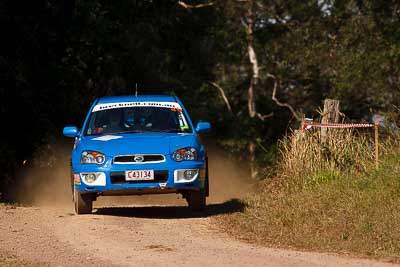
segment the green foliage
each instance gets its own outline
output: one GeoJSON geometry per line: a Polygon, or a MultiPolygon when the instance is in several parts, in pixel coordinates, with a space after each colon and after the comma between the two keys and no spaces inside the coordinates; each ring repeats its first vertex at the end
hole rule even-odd
{"type": "MultiPolygon", "coordinates": [[[[283,1],[256,0],[245,3],[230,1],[217,4],[215,8],[222,18],[217,28],[219,47],[214,74],[217,82],[225,91],[237,118],[234,124],[223,126],[225,138],[234,139],[241,154],[245,153],[242,139],[253,140],[262,140],[262,147],[270,146],[285,133],[288,127],[299,127],[294,122],[291,114],[286,108],[277,106],[271,99],[274,82],[267,74],[272,73],[277,77],[278,83],[277,97],[281,102],[288,103],[308,117],[314,117],[324,98],[335,98],[341,101],[341,111],[357,120],[368,119],[373,112],[383,112],[391,110],[394,106],[399,106],[400,96],[399,63],[400,40],[399,36],[400,22],[398,15],[400,7],[396,1],[363,1],[283,1]],[[245,24],[249,9],[254,15],[255,22],[254,35],[254,44],[260,69],[260,78],[255,89],[257,111],[263,114],[274,113],[273,117],[263,121],[249,119],[247,108],[247,91],[252,73],[251,65],[248,57],[245,24]],[[237,127],[243,130],[241,134],[237,134],[237,127]]],[[[262,148],[258,146],[258,153],[263,152],[262,148]]],[[[225,104],[220,100],[220,107],[225,104]]]]}
{"type": "Polygon", "coordinates": [[[306,187],[307,186],[312,186],[316,185],[330,182],[340,178],[341,175],[340,172],[333,170],[322,170],[318,171],[314,172],[316,173],[311,174],[311,176],[306,179],[307,181],[306,187]]]}

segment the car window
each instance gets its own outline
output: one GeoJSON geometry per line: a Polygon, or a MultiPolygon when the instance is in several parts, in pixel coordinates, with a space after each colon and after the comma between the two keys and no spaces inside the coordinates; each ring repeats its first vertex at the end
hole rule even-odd
{"type": "Polygon", "coordinates": [[[177,107],[173,107],[133,106],[135,107],[112,108],[97,110],[91,113],[88,124],[85,131],[85,135],[111,134],[120,133],[151,132],[192,132],[191,128],[186,117],[181,108],[177,107]]]}

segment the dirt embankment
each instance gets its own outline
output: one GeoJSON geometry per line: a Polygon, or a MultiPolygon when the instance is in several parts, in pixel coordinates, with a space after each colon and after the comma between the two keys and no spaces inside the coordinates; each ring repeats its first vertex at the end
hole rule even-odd
{"type": "MultiPolygon", "coordinates": [[[[207,212],[194,214],[187,209],[185,201],[178,196],[166,196],[118,197],[101,198],[96,202],[93,214],[85,216],[74,215],[69,189],[68,159],[64,156],[60,156],[59,164],[50,170],[31,169],[22,175],[17,193],[22,206],[0,205],[0,266],[185,266],[391,266],[387,264],[359,259],[344,258],[325,254],[307,253],[272,249],[253,245],[234,240],[220,231],[214,218],[222,214],[237,212],[244,208],[235,199],[251,191],[251,183],[244,177],[248,177],[239,164],[226,159],[221,152],[210,149],[211,195],[207,212]]],[[[69,155],[69,149],[59,151],[59,155],[69,155]]]]}

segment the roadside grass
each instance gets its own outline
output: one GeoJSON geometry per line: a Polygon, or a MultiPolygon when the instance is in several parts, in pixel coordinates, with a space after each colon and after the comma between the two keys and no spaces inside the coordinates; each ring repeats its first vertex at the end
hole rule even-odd
{"type": "Polygon", "coordinates": [[[317,140],[318,136],[312,133],[308,136],[293,135],[282,142],[280,150],[282,154],[278,167],[278,177],[265,182],[261,191],[248,196],[242,200],[245,207],[243,212],[224,215],[218,218],[219,225],[227,232],[241,239],[269,246],[294,249],[341,253],[378,258],[386,258],[400,263],[400,156],[397,138],[387,138],[381,145],[382,157],[379,169],[375,169],[373,159],[373,150],[367,137],[345,130],[331,135],[323,145],[317,140]]]}

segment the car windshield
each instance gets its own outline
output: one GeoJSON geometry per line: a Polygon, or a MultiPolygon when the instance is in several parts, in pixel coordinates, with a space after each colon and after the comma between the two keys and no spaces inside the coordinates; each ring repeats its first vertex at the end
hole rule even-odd
{"type": "Polygon", "coordinates": [[[160,132],[179,133],[188,132],[192,132],[190,125],[181,108],[174,107],[134,106],[135,107],[111,108],[99,110],[94,110],[91,114],[88,124],[85,131],[85,135],[113,134],[122,133],[160,132]]]}

